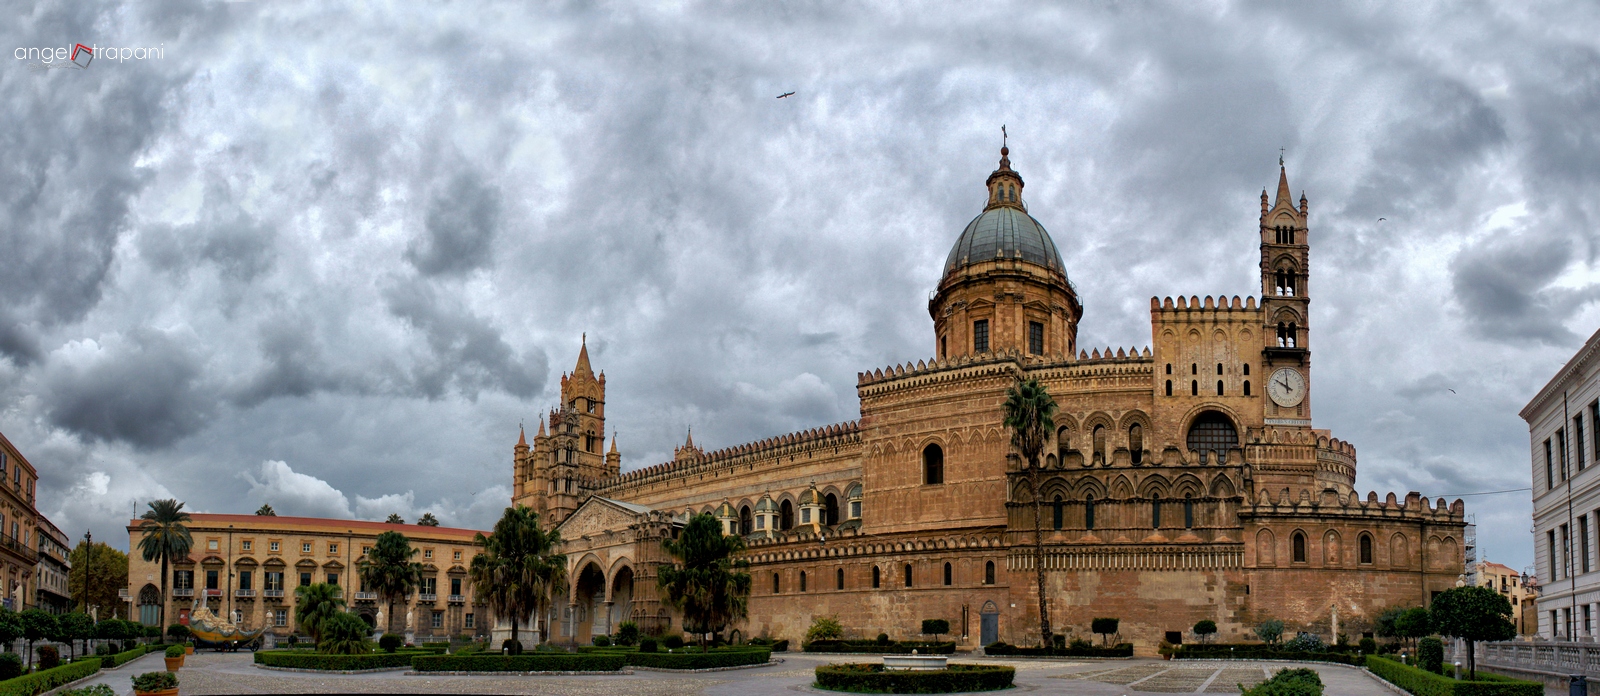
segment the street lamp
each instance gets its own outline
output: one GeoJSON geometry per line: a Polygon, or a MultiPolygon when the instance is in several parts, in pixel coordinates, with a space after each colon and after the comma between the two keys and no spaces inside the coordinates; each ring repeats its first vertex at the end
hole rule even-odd
{"type": "Polygon", "coordinates": [[[86,613],[90,612],[91,593],[94,550],[91,531],[86,531],[85,536],[86,549],[85,558],[84,581],[84,610],[86,613]]]}

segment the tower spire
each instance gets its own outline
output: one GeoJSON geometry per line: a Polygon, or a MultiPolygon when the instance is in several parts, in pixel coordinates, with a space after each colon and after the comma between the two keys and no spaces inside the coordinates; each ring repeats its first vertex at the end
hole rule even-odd
{"type": "Polygon", "coordinates": [[[1277,192],[1273,204],[1275,207],[1281,204],[1286,205],[1292,205],[1292,195],[1287,181],[1286,172],[1280,155],[1280,179],[1278,183],[1277,192]]]}
{"type": "Polygon", "coordinates": [[[582,342],[576,366],[572,376],[582,375],[592,377],[593,373],[590,363],[586,345],[586,331],[582,336],[582,342]]]}

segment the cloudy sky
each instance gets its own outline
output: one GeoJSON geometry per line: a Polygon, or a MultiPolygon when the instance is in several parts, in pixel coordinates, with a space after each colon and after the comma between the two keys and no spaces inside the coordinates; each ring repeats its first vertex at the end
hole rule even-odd
{"type": "MultiPolygon", "coordinates": [[[[1453,494],[1528,486],[1528,439],[1517,411],[1599,325],[1600,11],[1594,3],[1356,3],[1343,9],[1226,2],[924,5],[479,3],[79,2],[9,2],[0,34],[14,53],[0,84],[0,428],[41,471],[40,507],[69,534],[117,539],[136,501],[175,495],[199,511],[247,512],[268,501],[282,513],[370,518],[432,511],[449,525],[488,525],[507,500],[515,430],[550,407],[583,335],[610,384],[608,411],[628,469],[665,460],[689,426],[711,448],[856,417],[855,372],[933,353],[926,301],[955,235],[981,207],[1004,123],[1033,213],[1051,230],[1084,301],[1083,345],[1148,345],[1150,296],[1254,292],[1259,190],[1275,184],[1283,147],[1293,188],[1311,199],[1316,422],[1360,448],[1359,488],[1453,494]],[[16,55],[79,43],[158,50],[100,55],[86,70],[58,69],[16,55]]],[[[1531,562],[1527,493],[1470,498],[1486,557],[1520,568],[1531,562]]]]}

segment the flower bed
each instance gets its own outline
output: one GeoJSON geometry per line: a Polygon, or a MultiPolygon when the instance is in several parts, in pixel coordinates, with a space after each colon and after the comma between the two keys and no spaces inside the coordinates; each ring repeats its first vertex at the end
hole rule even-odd
{"type": "Polygon", "coordinates": [[[338,671],[349,671],[373,669],[402,668],[410,666],[413,658],[425,654],[418,652],[374,653],[350,655],[323,654],[298,650],[257,651],[254,655],[254,662],[263,666],[298,669],[338,671]]]}
{"type": "Polygon", "coordinates": [[[626,664],[630,656],[618,653],[565,654],[561,653],[527,653],[520,655],[418,655],[410,662],[417,672],[607,672],[618,671],[626,664]]]}
{"type": "Polygon", "coordinates": [[[1365,663],[1365,656],[1358,653],[1336,652],[1316,652],[1284,650],[1261,644],[1223,645],[1202,645],[1177,646],[1172,653],[1174,659],[1229,659],[1252,660],[1284,660],[1334,663],[1361,666],[1365,663]]]}
{"type": "Polygon", "coordinates": [[[1097,657],[1112,658],[1131,657],[1133,653],[1133,644],[1123,643],[1108,647],[1098,647],[1100,646],[1051,648],[1015,646],[1000,642],[984,647],[985,655],[1000,656],[1050,657],[1097,657]]]}
{"type": "Polygon", "coordinates": [[[816,687],[829,690],[866,693],[948,693],[998,690],[1011,687],[1015,676],[1015,667],[992,665],[953,664],[944,670],[918,671],[885,671],[881,664],[832,664],[815,667],[816,687]]]}
{"type": "Polygon", "coordinates": [[[1512,679],[1504,676],[1479,672],[1477,681],[1457,680],[1384,658],[1374,656],[1367,660],[1367,669],[1376,675],[1416,696],[1543,696],[1546,688],[1540,683],[1512,679]]]}
{"type": "Polygon", "coordinates": [[[842,640],[824,639],[814,641],[803,645],[803,652],[828,653],[908,654],[915,650],[920,654],[953,654],[955,650],[955,642],[909,641],[895,642],[884,644],[871,640],[842,640]]]}
{"type": "Polygon", "coordinates": [[[14,678],[0,683],[0,696],[33,696],[96,673],[102,668],[99,660],[81,660],[57,667],[14,678]]]}
{"type": "Polygon", "coordinates": [[[764,664],[770,661],[771,650],[764,647],[742,647],[714,649],[704,653],[688,648],[678,652],[642,653],[638,652],[624,653],[628,665],[659,669],[685,670],[718,668],[764,664]]]}

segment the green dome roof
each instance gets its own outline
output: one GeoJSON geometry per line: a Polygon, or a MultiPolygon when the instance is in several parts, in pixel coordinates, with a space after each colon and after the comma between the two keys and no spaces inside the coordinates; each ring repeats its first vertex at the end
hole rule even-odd
{"type": "Polygon", "coordinates": [[[949,254],[944,271],[946,275],[965,266],[998,258],[1019,259],[1041,265],[1066,276],[1064,264],[1053,240],[1041,224],[1021,209],[1009,206],[997,206],[984,211],[968,224],[949,254]]]}

